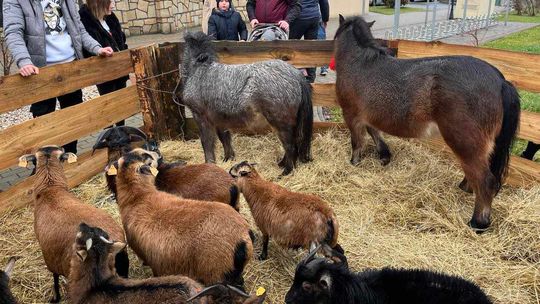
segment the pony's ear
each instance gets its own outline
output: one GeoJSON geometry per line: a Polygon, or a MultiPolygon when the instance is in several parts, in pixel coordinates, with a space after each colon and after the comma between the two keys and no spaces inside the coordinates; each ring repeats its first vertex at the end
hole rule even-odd
{"type": "Polygon", "coordinates": [[[344,21],[345,23],[345,18],[340,14],[339,15],[339,25],[341,25],[344,21]]]}
{"type": "Polygon", "coordinates": [[[375,20],[371,22],[367,22],[368,27],[371,28],[372,28],[373,24],[374,26],[375,21],[375,20]]]}
{"type": "Polygon", "coordinates": [[[196,62],[202,63],[206,62],[209,58],[208,54],[204,53],[200,54],[196,57],[196,62]]]}

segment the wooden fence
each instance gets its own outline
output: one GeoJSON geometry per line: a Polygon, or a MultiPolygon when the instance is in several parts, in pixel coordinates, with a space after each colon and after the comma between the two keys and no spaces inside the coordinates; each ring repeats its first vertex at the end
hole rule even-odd
{"type": "MultiPolygon", "coordinates": [[[[183,43],[174,43],[161,46],[155,45],[117,53],[112,58],[94,58],[43,68],[38,75],[26,78],[16,75],[0,77],[0,114],[44,99],[64,94],[80,88],[114,79],[135,72],[138,86],[132,86],[91,100],[84,103],[15,125],[0,131],[0,171],[14,166],[22,154],[34,152],[36,148],[48,144],[62,145],[84,136],[92,134],[117,121],[142,112],[146,132],[157,138],[177,138],[186,125],[170,93],[175,90],[179,75],[177,68],[182,56],[183,43]]],[[[500,68],[508,79],[521,88],[540,93],[540,55],[536,55],[433,43],[401,41],[390,41],[389,46],[394,49],[400,58],[411,58],[423,56],[455,54],[472,55],[485,60],[500,68]]],[[[328,63],[332,55],[332,41],[276,41],[272,42],[239,43],[223,42],[216,43],[221,60],[226,63],[246,63],[275,58],[286,60],[297,67],[322,66],[328,63]]],[[[67,166],[66,172],[70,187],[74,187],[100,172],[106,163],[106,154],[103,150],[92,155],[88,152],[80,155],[78,162],[67,166]]],[[[0,214],[9,209],[23,207],[31,201],[33,177],[30,177],[0,194],[0,214]]],[[[526,186],[540,182],[540,165],[530,161],[513,157],[508,182],[513,185],[526,186]]],[[[523,112],[519,138],[540,142],[540,114],[523,112]]],[[[314,84],[314,105],[337,107],[334,84],[314,84]]],[[[326,122],[314,124],[317,130],[344,125],[326,122]]],[[[443,142],[434,138],[430,146],[442,150],[447,150],[443,142]]]]}

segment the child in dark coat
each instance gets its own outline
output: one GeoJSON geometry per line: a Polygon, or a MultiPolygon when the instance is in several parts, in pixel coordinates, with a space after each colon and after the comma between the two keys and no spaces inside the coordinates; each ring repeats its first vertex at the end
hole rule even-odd
{"type": "Polygon", "coordinates": [[[217,8],[213,10],[212,14],[208,22],[208,35],[217,40],[232,40],[236,41],[240,40],[247,41],[247,28],[240,14],[231,7],[230,0],[217,0],[217,8]]]}

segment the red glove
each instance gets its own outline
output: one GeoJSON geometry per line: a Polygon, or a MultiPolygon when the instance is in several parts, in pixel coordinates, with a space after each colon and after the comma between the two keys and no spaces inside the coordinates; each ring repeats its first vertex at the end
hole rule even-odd
{"type": "Polygon", "coordinates": [[[329,67],[330,69],[335,71],[335,59],[336,58],[332,57],[330,63],[329,62],[329,67]]]}

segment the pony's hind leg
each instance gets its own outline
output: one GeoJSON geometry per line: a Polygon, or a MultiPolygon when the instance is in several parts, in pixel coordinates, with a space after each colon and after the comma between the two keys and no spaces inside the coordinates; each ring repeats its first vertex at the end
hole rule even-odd
{"type": "Polygon", "coordinates": [[[219,128],[215,128],[219,139],[223,146],[224,150],[224,157],[223,161],[225,162],[229,160],[234,160],[235,158],[235,153],[232,146],[231,134],[229,130],[220,130],[219,128]]]}
{"type": "Polygon", "coordinates": [[[282,144],[285,151],[285,154],[283,158],[279,163],[280,166],[283,166],[284,170],[281,175],[287,175],[291,173],[294,168],[296,164],[297,157],[297,153],[296,144],[294,136],[293,128],[286,128],[278,131],[278,136],[282,144]]]}
{"type": "Polygon", "coordinates": [[[364,139],[366,128],[365,126],[358,116],[354,116],[354,114],[348,114],[350,115],[345,114],[344,117],[346,123],[350,131],[351,135],[352,154],[351,159],[351,164],[355,166],[359,164],[361,159],[361,155],[364,143],[364,139]]]}
{"type": "Polygon", "coordinates": [[[468,185],[470,186],[475,194],[475,208],[471,219],[469,225],[478,232],[484,232],[490,225],[490,218],[492,207],[492,201],[496,191],[495,186],[496,180],[494,176],[487,165],[480,164],[476,163],[477,164],[463,164],[464,169],[466,176],[468,185]]]}
{"type": "Polygon", "coordinates": [[[388,146],[387,145],[383,139],[381,135],[379,130],[373,128],[368,126],[367,129],[368,132],[372,138],[376,146],[377,151],[382,165],[386,165],[390,162],[391,158],[391,153],[388,146]]]}

